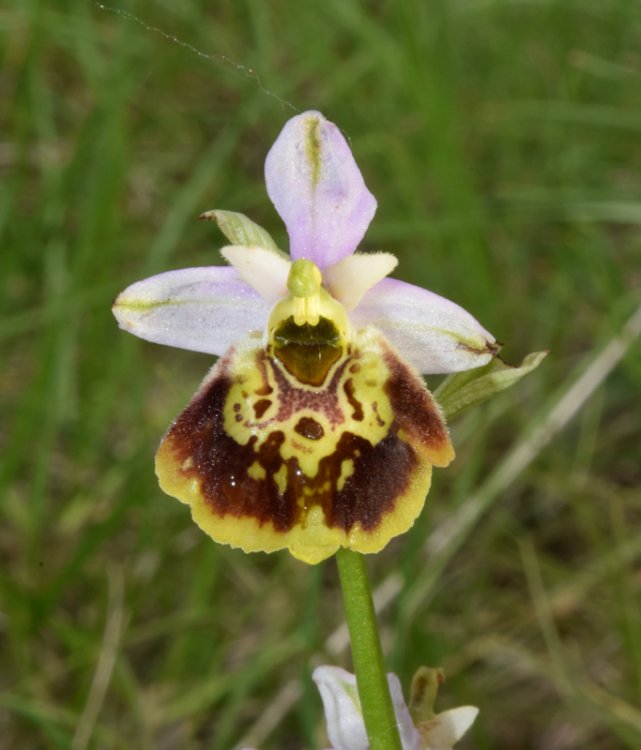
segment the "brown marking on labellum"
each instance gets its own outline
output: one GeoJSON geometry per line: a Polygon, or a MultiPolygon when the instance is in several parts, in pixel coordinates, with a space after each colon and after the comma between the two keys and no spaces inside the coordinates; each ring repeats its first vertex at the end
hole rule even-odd
{"type": "Polygon", "coordinates": [[[407,434],[420,441],[430,451],[439,452],[445,449],[450,443],[446,427],[437,405],[423,383],[403,361],[389,351],[383,355],[390,372],[390,377],[384,386],[392,407],[396,422],[407,434]]]}
{"type": "Polygon", "coordinates": [[[301,417],[294,429],[298,434],[311,440],[317,440],[323,437],[324,433],[323,426],[311,417],[301,417]]]}
{"type": "Polygon", "coordinates": [[[292,448],[299,454],[311,454],[314,450],[308,445],[310,444],[305,444],[301,442],[296,439],[292,438],[290,443],[292,448]]]}
{"type": "Polygon", "coordinates": [[[261,352],[259,356],[267,361],[275,380],[278,391],[278,412],[274,419],[276,421],[285,421],[290,418],[293,413],[306,409],[315,412],[324,414],[333,426],[344,423],[344,417],[337,394],[339,383],[349,360],[346,360],[337,367],[328,384],[321,390],[313,390],[309,388],[297,386],[282,370],[279,360],[261,352]]]}
{"type": "Polygon", "coordinates": [[[352,418],[357,421],[363,421],[364,415],[362,405],[355,396],[355,390],[353,380],[350,378],[344,382],[344,391],[347,397],[349,403],[353,410],[352,418]]]}
{"type": "MultiPolygon", "coordinates": [[[[246,445],[239,444],[224,431],[225,404],[232,382],[226,374],[220,374],[204,386],[172,426],[166,438],[180,472],[187,479],[195,479],[206,502],[215,516],[251,517],[261,525],[271,523],[278,532],[286,532],[298,523],[303,523],[308,509],[316,505],[322,508],[327,526],[349,531],[358,523],[365,531],[375,530],[385,515],[393,510],[397,501],[406,491],[420,463],[418,455],[412,445],[399,437],[399,429],[406,426],[393,424],[390,433],[374,446],[366,439],[348,432],[342,434],[333,453],[321,459],[315,476],[309,477],[301,469],[296,458],[282,459],[281,448],[286,435],[275,429],[260,446],[256,435],[252,435],[246,445]],[[338,491],[344,461],[353,462],[353,472],[343,480],[338,491]]],[[[309,440],[314,420],[309,419],[302,427],[309,440]]],[[[403,391],[402,378],[392,394],[403,391]]]]}
{"type": "Polygon", "coordinates": [[[202,389],[173,425],[167,436],[178,465],[182,466],[190,456],[193,460],[192,467],[182,470],[183,476],[198,479],[203,496],[215,515],[223,516],[228,514],[238,517],[252,517],[262,524],[270,521],[278,531],[285,531],[293,527],[300,513],[296,500],[295,486],[287,486],[283,494],[279,490],[273,477],[284,463],[279,451],[285,438],[282,432],[274,430],[256,452],[256,436],[252,436],[246,446],[237,443],[224,431],[224,413],[225,403],[231,384],[229,378],[223,375],[216,378],[202,389]],[[266,479],[251,478],[249,471],[254,461],[266,470],[266,479]]]}
{"type": "Polygon", "coordinates": [[[381,427],[385,425],[385,422],[381,417],[378,410],[378,403],[379,402],[376,401],[372,402],[372,409],[373,411],[376,416],[377,424],[381,427]]]}
{"type": "Polygon", "coordinates": [[[338,444],[336,453],[321,462],[320,475],[325,460],[332,463],[326,467],[331,477],[331,491],[329,501],[323,505],[328,526],[341,528],[347,532],[357,523],[366,531],[372,531],[378,526],[383,516],[393,510],[398,499],[406,492],[410,479],[420,462],[413,448],[399,438],[396,432],[391,432],[374,447],[365,439],[349,433],[344,433],[338,444]],[[352,459],[354,463],[354,472],[346,479],[342,491],[334,492],[341,469],[341,460],[352,459]]]}
{"type": "Polygon", "coordinates": [[[265,358],[257,358],[257,363],[261,376],[263,382],[263,386],[255,391],[255,394],[261,396],[268,396],[273,393],[273,389],[269,383],[267,371],[265,362],[265,358]]]}
{"type": "Polygon", "coordinates": [[[257,419],[261,419],[267,410],[271,406],[272,402],[271,400],[264,398],[256,402],[253,406],[254,412],[257,419]]]}

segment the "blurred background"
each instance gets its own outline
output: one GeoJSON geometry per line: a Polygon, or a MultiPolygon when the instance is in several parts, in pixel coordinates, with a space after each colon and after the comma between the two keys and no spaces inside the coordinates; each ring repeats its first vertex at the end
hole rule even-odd
{"type": "Polygon", "coordinates": [[[412,531],[369,562],[381,606],[380,619],[388,666],[407,684],[419,665],[443,666],[448,674],[437,708],[476,704],[482,713],[460,747],[481,750],[609,750],[641,747],[641,468],[639,315],[628,324],[641,300],[641,3],[626,0],[412,0],[407,2],[204,0],[115,0],[108,8],[90,0],[7,0],[0,11],[0,599],[0,749],[226,750],[241,746],[313,750],[327,745],[320,701],[308,675],[319,662],[351,666],[342,624],[342,607],[333,560],[311,569],[283,554],[249,556],[211,542],[190,522],[188,509],[160,492],[153,473],[153,456],[161,435],[192,394],[213,361],[209,357],[145,343],[119,331],[109,309],[116,294],[131,282],[163,270],[218,263],[224,239],[213,224],[196,221],[202,211],[219,207],[249,214],[286,247],[284,228],[264,192],[263,158],[286,120],[300,110],[319,109],[345,132],[379,208],[362,247],[391,251],[401,258],[397,275],[454,299],[474,313],[505,344],[503,356],[514,363],[533,350],[551,349],[546,362],[518,386],[451,423],[458,461],[437,473],[426,507],[412,531]]]}

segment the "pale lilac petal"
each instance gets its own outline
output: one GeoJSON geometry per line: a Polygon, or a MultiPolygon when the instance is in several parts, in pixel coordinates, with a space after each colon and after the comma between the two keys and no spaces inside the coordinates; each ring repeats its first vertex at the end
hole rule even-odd
{"type": "Polygon", "coordinates": [[[422,746],[421,736],[414,725],[409,711],[404,699],[400,682],[396,674],[388,673],[388,682],[400,737],[403,750],[421,750],[422,746]]]}
{"type": "Polygon", "coordinates": [[[361,711],[356,685],[356,677],[340,667],[322,666],[315,669],[312,676],[318,687],[324,707],[328,736],[334,750],[369,750],[369,743],[361,711]]]}
{"type": "MultiPolygon", "coordinates": [[[[312,676],[318,687],[324,706],[328,736],[334,750],[369,750],[369,743],[363,719],[354,675],[339,667],[321,666],[316,669],[312,676]]],[[[403,750],[421,750],[421,736],[413,724],[403,697],[400,682],[394,674],[388,674],[388,682],[403,750]]]]}
{"type": "Polygon", "coordinates": [[[473,316],[458,305],[445,298],[416,286],[395,279],[385,278],[369,290],[350,317],[354,326],[374,325],[382,331],[398,352],[424,374],[456,372],[470,369],[487,364],[498,350],[495,338],[479,324],[473,316]]]}
{"type": "Polygon", "coordinates": [[[394,270],[398,263],[397,258],[390,253],[381,252],[379,253],[354,253],[335,264],[323,270],[323,283],[335,298],[349,311],[355,308],[367,291],[394,270]]]}
{"type": "Polygon", "coordinates": [[[471,706],[463,706],[440,713],[433,720],[420,724],[420,729],[425,745],[425,750],[451,750],[456,743],[472,725],[479,712],[478,708],[471,706]]]}
{"type": "Polygon", "coordinates": [[[337,127],[318,112],[310,111],[289,119],[268,154],[265,166],[265,177],[268,194],[287,227],[290,239],[290,252],[293,259],[307,258],[322,268],[335,263],[353,252],[361,240],[376,210],[376,201],[365,185],[347,142],[337,127]]]}
{"type": "Polygon", "coordinates": [[[236,340],[252,331],[264,331],[270,307],[254,290],[239,278],[232,267],[202,267],[166,272],[135,283],[121,293],[114,304],[113,311],[121,328],[148,341],[221,356],[236,340]]]}
{"type": "Polygon", "coordinates": [[[288,257],[278,251],[258,246],[249,247],[233,245],[224,247],[220,251],[221,255],[235,268],[239,277],[257,291],[264,300],[271,304],[288,294],[287,280],[291,264],[288,257]]]}

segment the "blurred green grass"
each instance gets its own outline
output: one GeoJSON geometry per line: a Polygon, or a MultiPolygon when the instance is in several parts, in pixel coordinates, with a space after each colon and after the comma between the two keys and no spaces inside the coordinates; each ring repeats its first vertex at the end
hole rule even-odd
{"type": "Polygon", "coordinates": [[[341,0],[324,2],[124,2],[120,15],[90,2],[10,0],[0,10],[0,494],[3,519],[0,529],[0,747],[5,748],[220,749],[235,748],[244,736],[266,748],[324,747],[320,702],[308,679],[313,664],[350,660],[327,653],[327,638],[342,620],[334,565],[310,569],[283,555],[250,556],[214,545],[193,526],[184,507],[161,495],[153,476],[153,454],[161,433],[189,398],[210,364],[208,357],[148,345],[118,331],[109,308],[122,287],[156,271],[215,262],[223,238],[195,217],[212,207],[243,211],[285,243],[284,231],[264,192],[263,157],[283,124],[296,110],[319,109],[344,130],[380,207],[364,245],[400,255],[399,275],[463,303],[505,343],[505,358],[515,361],[530,350],[549,348],[552,355],[527,381],[452,425],[459,460],[438,475],[424,513],[412,531],[370,562],[375,582],[393,573],[402,584],[381,618],[389,665],[406,683],[419,664],[443,664],[449,676],[439,707],[470,703],[481,706],[480,719],[461,747],[559,750],[641,748],[640,358],[638,341],[579,413],[506,487],[494,493],[454,546],[435,554],[440,533],[515,445],[527,444],[533,427],[620,328],[641,297],[641,5],[627,0],[449,0],[369,3],[341,0]]]}

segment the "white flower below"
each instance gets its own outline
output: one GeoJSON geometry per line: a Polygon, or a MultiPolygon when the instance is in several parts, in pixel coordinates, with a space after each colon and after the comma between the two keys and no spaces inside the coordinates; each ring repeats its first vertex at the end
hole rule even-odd
{"type": "MultiPolygon", "coordinates": [[[[479,712],[478,708],[471,706],[458,707],[438,714],[433,714],[432,707],[439,686],[443,679],[442,670],[420,668],[413,681],[410,708],[405,702],[398,676],[388,673],[388,682],[399,733],[403,750],[451,750],[472,725],[479,712]]],[[[324,707],[328,737],[332,745],[331,750],[369,750],[370,746],[366,731],[354,675],[339,667],[320,666],[313,673],[312,677],[318,687],[324,707]]]]}
{"type": "MultiPolygon", "coordinates": [[[[422,695],[420,700],[428,704],[419,709],[430,713],[430,718],[415,725],[403,696],[399,679],[395,674],[388,674],[388,682],[403,750],[451,750],[473,723],[478,713],[477,707],[465,706],[449,710],[439,714],[431,714],[431,709],[437,686],[422,695]]],[[[334,750],[369,750],[369,741],[367,737],[354,675],[339,667],[321,666],[316,669],[312,676],[319,689],[324,705],[328,736],[334,750]]],[[[426,675],[437,674],[437,670],[418,670],[423,679],[426,675]]]]}

